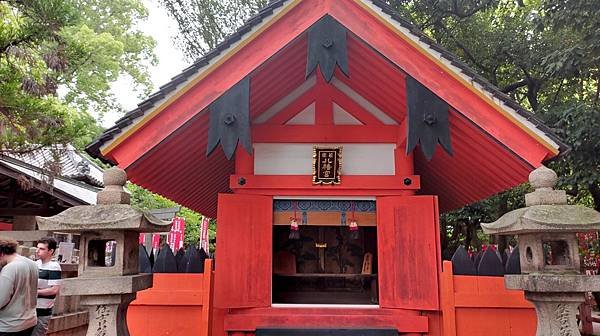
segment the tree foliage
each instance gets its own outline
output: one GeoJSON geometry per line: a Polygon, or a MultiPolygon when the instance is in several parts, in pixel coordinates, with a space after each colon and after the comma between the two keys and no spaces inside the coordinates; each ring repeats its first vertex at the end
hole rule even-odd
{"type": "Polygon", "coordinates": [[[213,48],[227,36],[234,32],[247,19],[261,8],[267,4],[268,0],[159,0],[173,19],[178,23],[180,34],[175,37],[176,43],[190,61],[197,59],[213,48]]]}
{"type": "MultiPolygon", "coordinates": [[[[133,207],[142,210],[148,210],[164,208],[171,208],[179,206],[178,204],[159,195],[153,193],[134,184],[128,183],[127,188],[131,195],[131,203],[133,207]]],[[[186,222],[184,240],[184,244],[197,246],[199,244],[200,232],[200,222],[202,219],[202,215],[187,208],[181,207],[179,212],[175,215],[185,218],[186,222]]],[[[215,220],[210,220],[208,234],[209,234],[210,250],[214,251],[215,227],[215,220]]]]}
{"type": "MultiPolygon", "coordinates": [[[[600,209],[600,117],[599,106],[600,84],[600,21],[598,0],[387,0],[388,4],[420,28],[433,39],[460,58],[514,99],[544,121],[566,142],[573,147],[571,152],[551,164],[561,177],[560,187],[567,189],[573,201],[600,209]]],[[[180,34],[178,41],[190,60],[201,56],[241,24],[241,19],[247,18],[252,10],[267,1],[249,0],[212,1],[160,0],[179,24],[180,34]]],[[[494,220],[507,211],[524,206],[523,195],[528,189],[526,185],[442,216],[442,241],[449,254],[458,244],[477,245],[479,238],[479,223],[494,220]]]]}
{"type": "Polygon", "coordinates": [[[93,116],[112,110],[121,110],[110,90],[110,85],[121,75],[131,76],[135,84],[147,90],[151,87],[146,67],[155,61],[153,52],[154,40],[134,28],[137,22],[148,15],[140,0],[0,0],[0,151],[20,152],[59,143],[74,143],[77,147],[89,142],[100,130],[93,116]]]}
{"type": "MultiPolygon", "coordinates": [[[[597,1],[591,0],[424,0],[420,1],[404,0],[389,0],[390,4],[409,17],[434,39],[454,53],[521,104],[527,107],[555,131],[572,149],[570,153],[551,164],[561,178],[559,187],[567,189],[573,201],[600,209],[600,134],[599,130],[600,117],[598,96],[600,91],[600,34],[597,28],[600,21],[597,1]]],[[[443,216],[442,220],[449,235],[443,237],[450,252],[460,243],[468,245],[476,243],[479,223],[493,221],[505,212],[523,206],[523,195],[528,188],[521,187],[443,216]]]]}

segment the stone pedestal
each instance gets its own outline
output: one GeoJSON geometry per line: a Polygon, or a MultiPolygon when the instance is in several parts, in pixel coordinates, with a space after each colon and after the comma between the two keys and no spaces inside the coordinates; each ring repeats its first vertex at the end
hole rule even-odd
{"type": "Polygon", "coordinates": [[[584,293],[547,293],[525,292],[525,298],[534,304],[536,312],[538,324],[537,329],[536,336],[580,336],[576,319],[576,315],[578,311],[578,307],[584,300],[584,293]]]}
{"type": "Polygon", "coordinates": [[[538,320],[536,336],[580,336],[576,319],[579,305],[585,301],[584,293],[588,291],[600,291],[600,277],[583,275],[567,275],[536,274],[532,275],[505,275],[505,286],[509,289],[523,289],[525,293],[525,298],[534,304],[538,320]]]}
{"type": "Polygon", "coordinates": [[[89,321],[87,335],[108,336],[129,336],[126,320],[127,307],[136,297],[136,293],[130,294],[114,295],[92,296],[85,296],[81,297],[80,304],[89,310],[89,321]]]}

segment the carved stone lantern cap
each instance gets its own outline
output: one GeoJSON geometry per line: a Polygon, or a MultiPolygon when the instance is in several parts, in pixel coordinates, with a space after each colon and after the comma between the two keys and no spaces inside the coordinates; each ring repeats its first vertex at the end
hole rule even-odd
{"type": "Polygon", "coordinates": [[[55,216],[49,217],[37,217],[38,225],[41,230],[71,232],[77,232],[101,230],[121,230],[141,232],[145,233],[169,231],[171,223],[163,221],[151,214],[143,212],[133,208],[127,204],[113,204],[109,205],[90,205],[76,206],[68,209],[55,216]]]}
{"type": "Polygon", "coordinates": [[[545,166],[541,166],[529,175],[529,180],[535,191],[526,195],[526,207],[509,212],[492,223],[481,223],[483,230],[486,234],[496,234],[511,235],[525,233],[538,233],[559,232],[563,233],[574,232],[600,231],[600,213],[590,208],[577,205],[567,205],[566,191],[553,189],[557,181],[557,176],[555,172],[545,166]]]}
{"type": "Polygon", "coordinates": [[[122,230],[148,233],[153,232],[169,232],[171,223],[163,221],[151,214],[132,208],[129,203],[130,199],[129,193],[123,188],[127,181],[127,177],[125,171],[117,167],[113,167],[104,171],[103,178],[105,188],[97,193],[98,205],[85,205],[72,207],[52,217],[37,217],[38,226],[40,230],[71,232],[77,232],[101,230],[122,230]]]}

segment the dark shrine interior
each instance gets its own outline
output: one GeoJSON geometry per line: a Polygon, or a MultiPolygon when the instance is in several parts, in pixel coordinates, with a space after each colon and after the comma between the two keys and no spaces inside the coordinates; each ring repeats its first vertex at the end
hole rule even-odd
{"type": "Polygon", "coordinates": [[[273,249],[274,253],[273,278],[273,304],[340,304],[371,305],[378,304],[377,285],[377,239],[375,226],[358,227],[358,235],[353,235],[347,226],[305,225],[300,227],[300,239],[289,239],[290,230],[289,226],[275,225],[273,232],[273,249]]]}

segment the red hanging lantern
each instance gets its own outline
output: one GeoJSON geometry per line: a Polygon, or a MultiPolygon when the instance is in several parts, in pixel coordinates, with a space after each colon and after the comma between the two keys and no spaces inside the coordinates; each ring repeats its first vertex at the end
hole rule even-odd
{"type": "Polygon", "coordinates": [[[294,216],[290,218],[290,228],[289,239],[292,240],[296,240],[300,239],[299,227],[298,223],[297,214],[297,203],[294,201],[292,204],[294,211],[294,216]]]}
{"type": "Polygon", "coordinates": [[[352,216],[349,223],[350,239],[358,239],[359,236],[358,223],[355,217],[355,204],[353,201],[351,204],[352,216]]]}

